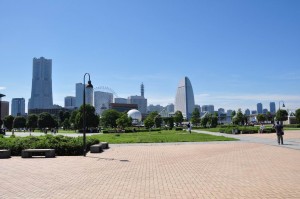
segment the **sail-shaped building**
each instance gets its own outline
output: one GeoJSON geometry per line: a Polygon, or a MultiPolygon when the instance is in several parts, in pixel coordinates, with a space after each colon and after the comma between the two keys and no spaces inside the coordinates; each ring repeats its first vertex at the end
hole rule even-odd
{"type": "Polygon", "coordinates": [[[183,115],[184,118],[188,120],[190,119],[195,106],[194,95],[192,85],[188,77],[184,77],[184,78],[180,80],[177,90],[175,101],[175,112],[177,111],[181,111],[183,115]]]}

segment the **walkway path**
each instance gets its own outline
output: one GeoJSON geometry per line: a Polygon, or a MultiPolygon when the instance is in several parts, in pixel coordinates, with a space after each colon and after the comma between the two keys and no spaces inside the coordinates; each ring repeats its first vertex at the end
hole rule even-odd
{"type": "MultiPolygon", "coordinates": [[[[285,145],[276,145],[276,134],[255,135],[226,135],[241,139],[241,141],[196,143],[187,143],[110,145],[111,148],[102,153],[92,154],[88,153],[87,157],[77,156],[59,156],[55,158],[35,158],[23,159],[19,157],[13,157],[9,159],[0,159],[0,199],[7,199],[30,199],[59,199],[63,198],[78,199],[87,198],[122,199],[146,199],[157,198],[162,199],[225,198],[260,198],[300,198],[300,151],[285,145]]],[[[285,136],[287,144],[300,138],[300,132],[291,132],[287,131],[285,136]]]]}

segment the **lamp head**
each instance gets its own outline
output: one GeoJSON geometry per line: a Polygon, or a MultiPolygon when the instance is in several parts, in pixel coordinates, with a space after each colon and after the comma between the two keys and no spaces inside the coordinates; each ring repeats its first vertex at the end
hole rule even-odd
{"type": "Polygon", "coordinates": [[[92,85],[90,80],[89,79],[87,86],[86,84],[86,88],[93,88],[93,85],[92,85]]]}
{"type": "Polygon", "coordinates": [[[7,95],[1,94],[0,93],[0,98],[5,97],[7,95]]]}
{"type": "Polygon", "coordinates": [[[285,107],[285,104],[283,103],[282,107],[285,107]]]}

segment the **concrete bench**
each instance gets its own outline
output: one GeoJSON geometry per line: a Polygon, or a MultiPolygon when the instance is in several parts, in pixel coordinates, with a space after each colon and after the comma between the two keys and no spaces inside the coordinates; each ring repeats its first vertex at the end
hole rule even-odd
{"type": "Polygon", "coordinates": [[[103,147],[102,143],[98,143],[100,144],[97,144],[90,146],[90,152],[93,153],[98,153],[103,152],[103,147]]]}
{"type": "Polygon", "coordinates": [[[108,149],[109,147],[109,146],[108,142],[101,142],[102,146],[102,149],[108,149]]]}
{"type": "Polygon", "coordinates": [[[23,150],[22,151],[22,158],[31,158],[33,154],[37,154],[40,153],[38,154],[44,153],[46,158],[54,158],[55,156],[55,149],[25,149],[23,150]]]}
{"type": "Polygon", "coordinates": [[[11,157],[11,153],[10,149],[1,149],[0,152],[0,159],[6,158],[10,158],[11,157]]]}

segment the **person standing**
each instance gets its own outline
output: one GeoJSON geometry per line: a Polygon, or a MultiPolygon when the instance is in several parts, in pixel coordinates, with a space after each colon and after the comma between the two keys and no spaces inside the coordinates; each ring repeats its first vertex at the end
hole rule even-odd
{"type": "Polygon", "coordinates": [[[275,126],[275,128],[277,136],[278,144],[284,145],[283,144],[283,138],[284,132],[283,131],[283,127],[279,122],[278,120],[277,123],[275,126]]]}
{"type": "Polygon", "coordinates": [[[264,129],[265,128],[263,124],[261,123],[260,129],[260,133],[263,133],[264,129]]]}
{"type": "Polygon", "coordinates": [[[190,134],[191,134],[191,124],[189,123],[188,122],[187,127],[190,134]]]}

